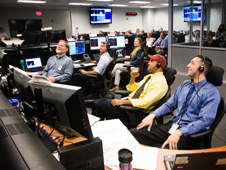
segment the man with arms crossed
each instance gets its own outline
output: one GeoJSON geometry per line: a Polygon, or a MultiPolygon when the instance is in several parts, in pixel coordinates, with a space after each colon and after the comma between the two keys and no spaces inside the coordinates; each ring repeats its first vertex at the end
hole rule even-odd
{"type": "Polygon", "coordinates": [[[220,102],[220,96],[219,92],[215,86],[210,83],[206,81],[206,76],[212,67],[212,61],[208,57],[204,57],[200,55],[196,55],[187,66],[188,70],[187,76],[191,77],[192,81],[188,80],[184,81],[177,89],[174,94],[166,103],[143,119],[141,123],[135,128],[130,130],[139,143],[147,145],[165,148],[167,145],[171,149],[193,149],[197,143],[187,136],[205,129],[208,130],[212,124],[216,116],[218,106],[220,102]],[[165,124],[153,124],[153,120],[168,113],[172,112],[176,109],[178,109],[176,114],[172,120],[165,124]]]}
{"type": "Polygon", "coordinates": [[[56,51],[57,55],[52,57],[48,59],[47,63],[42,75],[47,77],[52,83],[58,81],[63,80],[70,79],[73,73],[73,70],[74,68],[72,59],[67,56],[66,54],[69,48],[69,46],[67,42],[63,40],[60,40],[57,46],[56,51]]]}
{"type": "Polygon", "coordinates": [[[127,91],[131,92],[129,96],[129,100],[114,99],[110,101],[103,99],[97,101],[93,104],[92,109],[92,114],[96,116],[101,118],[101,120],[108,119],[112,119],[119,118],[124,124],[126,126],[130,129],[129,120],[127,114],[115,106],[126,105],[131,105],[134,107],[144,108],[144,113],[137,118],[138,124],[143,119],[152,108],[154,108],[161,98],[167,93],[168,87],[166,80],[163,74],[163,70],[166,66],[166,61],[163,56],[159,55],[152,56],[148,54],[147,56],[150,60],[148,64],[148,71],[152,73],[144,77],[143,80],[138,83],[135,82],[135,78],[139,76],[139,73],[135,70],[131,71],[131,76],[129,84],[127,86],[127,91]],[[139,90],[143,84],[143,90],[139,90]]]}

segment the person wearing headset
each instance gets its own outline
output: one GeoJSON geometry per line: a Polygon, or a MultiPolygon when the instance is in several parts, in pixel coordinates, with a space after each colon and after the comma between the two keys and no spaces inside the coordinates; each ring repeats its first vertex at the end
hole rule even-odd
{"type": "Polygon", "coordinates": [[[194,149],[198,142],[186,136],[193,134],[202,130],[208,130],[214,121],[217,111],[218,106],[220,102],[220,95],[218,89],[213,85],[207,81],[206,76],[212,67],[212,61],[208,57],[204,57],[200,55],[196,55],[190,62],[187,66],[188,70],[187,76],[191,77],[191,80],[187,80],[182,83],[177,89],[173,95],[167,102],[143,119],[141,123],[136,128],[129,130],[138,141],[140,143],[146,145],[165,148],[167,146],[171,149],[194,149]],[[176,108],[177,110],[176,114],[172,120],[165,124],[153,124],[154,119],[169,113],[173,112],[176,108]]]}
{"type": "Polygon", "coordinates": [[[163,70],[166,66],[166,61],[164,57],[158,54],[153,56],[148,54],[147,57],[150,59],[148,65],[148,72],[150,72],[153,74],[149,74],[144,77],[143,80],[138,83],[135,82],[135,78],[139,76],[138,70],[133,70],[130,74],[131,76],[129,84],[127,85],[127,89],[130,93],[128,99],[129,100],[114,99],[110,101],[103,99],[96,101],[92,106],[92,114],[96,116],[101,118],[101,120],[108,119],[112,119],[119,118],[129,129],[129,119],[126,113],[116,107],[122,105],[131,105],[134,107],[144,108],[144,114],[139,117],[137,121],[141,122],[141,121],[147,114],[158,102],[163,96],[167,93],[168,87],[165,77],[163,74],[163,70]]]}
{"type": "Polygon", "coordinates": [[[101,81],[103,79],[103,75],[106,68],[110,61],[113,60],[113,59],[108,52],[108,51],[110,48],[110,44],[106,42],[102,42],[100,48],[100,52],[101,54],[99,62],[98,61],[97,66],[93,67],[90,69],[89,70],[79,69],[79,72],[74,73],[73,77],[72,78],[72,85],[79,86],[83,87],[85,85],[84,82],[90,78],[85,74],[98,75],[97,81],[101,81]]]}

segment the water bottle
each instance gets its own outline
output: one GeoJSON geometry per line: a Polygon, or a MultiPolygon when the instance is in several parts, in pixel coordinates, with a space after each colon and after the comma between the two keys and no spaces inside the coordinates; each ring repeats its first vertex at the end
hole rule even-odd
{"type": "Polygon", "coordinates": [[[24,60],[22,59],[20,62],[22,70],[25,71],[26,71],[26,68],[24,60]]]}
{"type": "Polygon", "coordinates": [[[118,152],[118,159],[120,163],[119,162],[119,166],[120,170],[132,170],[132,164],[131,162],[133,158],[132,156],[132,152],[130,150],[126,149],[120,149],[118,152]]]}

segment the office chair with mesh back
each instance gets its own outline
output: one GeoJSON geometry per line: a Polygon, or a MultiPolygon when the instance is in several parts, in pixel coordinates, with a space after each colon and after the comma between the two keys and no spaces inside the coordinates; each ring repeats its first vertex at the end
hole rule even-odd
{"type": "MultiPolygon", "coordinates": [[[[189,135],[189,137],[195,139],[197,142],[197,148],[201,149],[204,148],[211,148],[211,142],[214,131],[224,116],[225,112],[225,103],[223,98],[221,96],[221,100],[219,105],[218,108],[216,117],[212,125],[209,130],[205,130],[198,132],[194,134],[189,135]]],[[[223,79],[224,69],[216,66],[213,66],[212,70],[211,71],[207,76],[207,81],[211,83],[216,86],[221,86],[223,81],[223,79]]]]}
{"type": "MultiPolygon", "coordinates": [[[[143,111],[144,109],[131,106],[121,105],[123,106],[117,106],[121,109],[126,112],[129,117],[130,124],[130,128],[136,127],[141,121],[142,119],[148,115],[148,113],[144,113],[143,111]]],[[[170,68],[165,68],[163,69],[163,73],[166,79],[168,86],[168,90],[164,97],[159,101],[159,103],[150,111],[153,111],[159,107],[163,104],[169,99],[171,95],[171,91],[170,87],[173,83],[175,79],[175,74],[177,73],[175,69],[168,67],[170,68]]],[[[156,120],[158,124],[159,123],[163,123],[163,118],[161,118],[156,120]]],[[[117,91],[114,93],[119,94],[117,91]]],[[[127,96],[129,93],[127,90],[128,93],[127,96]]]]}

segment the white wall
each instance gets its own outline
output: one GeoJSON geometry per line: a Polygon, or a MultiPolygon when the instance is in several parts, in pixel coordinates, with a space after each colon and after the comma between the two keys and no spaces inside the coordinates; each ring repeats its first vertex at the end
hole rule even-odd
{"type": "Polygon", "coordinates": [[[161,28],[163,28],[163,30],[168,30],[168,8],[157,8],[159,9],[155,9],[154,12],[154,19],[155,17],[154,24],[154,29],[157,30],[161,28]]]}
{"type": "Polygon", "coordinates": [[[0,27],[3,27],[6,33],[10,36],[10,32],[8,23],[8,19],[41,19],[42,21],[42,26],[45,27],[50,27],[50,26],[55,30],[65,29],[66,31],[66,36],[68,37],[72,34],[71,30],[70,17],[70,10],[68,9],[46,9],[38,10],[42,12],[42,16],[39,17],[35,15],[35,11],[38,11],[34,9],[25,8],[27,9],[21,8],[23,9],[11,8],[0,8],[1,13],[0,18],[0,27]]]}
{"type": "Polygon", "coordinates": [[[142,9],[119,8],[112,8],[112,24],[90,25],[89,11],[89,7],[71,7],[71,17],[72,31],[74,35],[77,26],[78,28],[79,26],[79,33],[98,33],[100,29],[101,30],[105,32],[109,32],[113,33],[115,31],[126,31],[130,28],[134,33],[137,27],[138,28],[143,29],[142,24],[142,9]],[[137,16],[126,16],[126,12],[137,12],[137,16]]]}
{"type": "Polygon", "coordinates": [[[143,14],[142,12],[143,16],[143,29],[145,32],[149,32],[152,30],[150,29],[154,29],[154,23],[155,19],[154,14],[154,9],[143,9],[143,14]]]}

